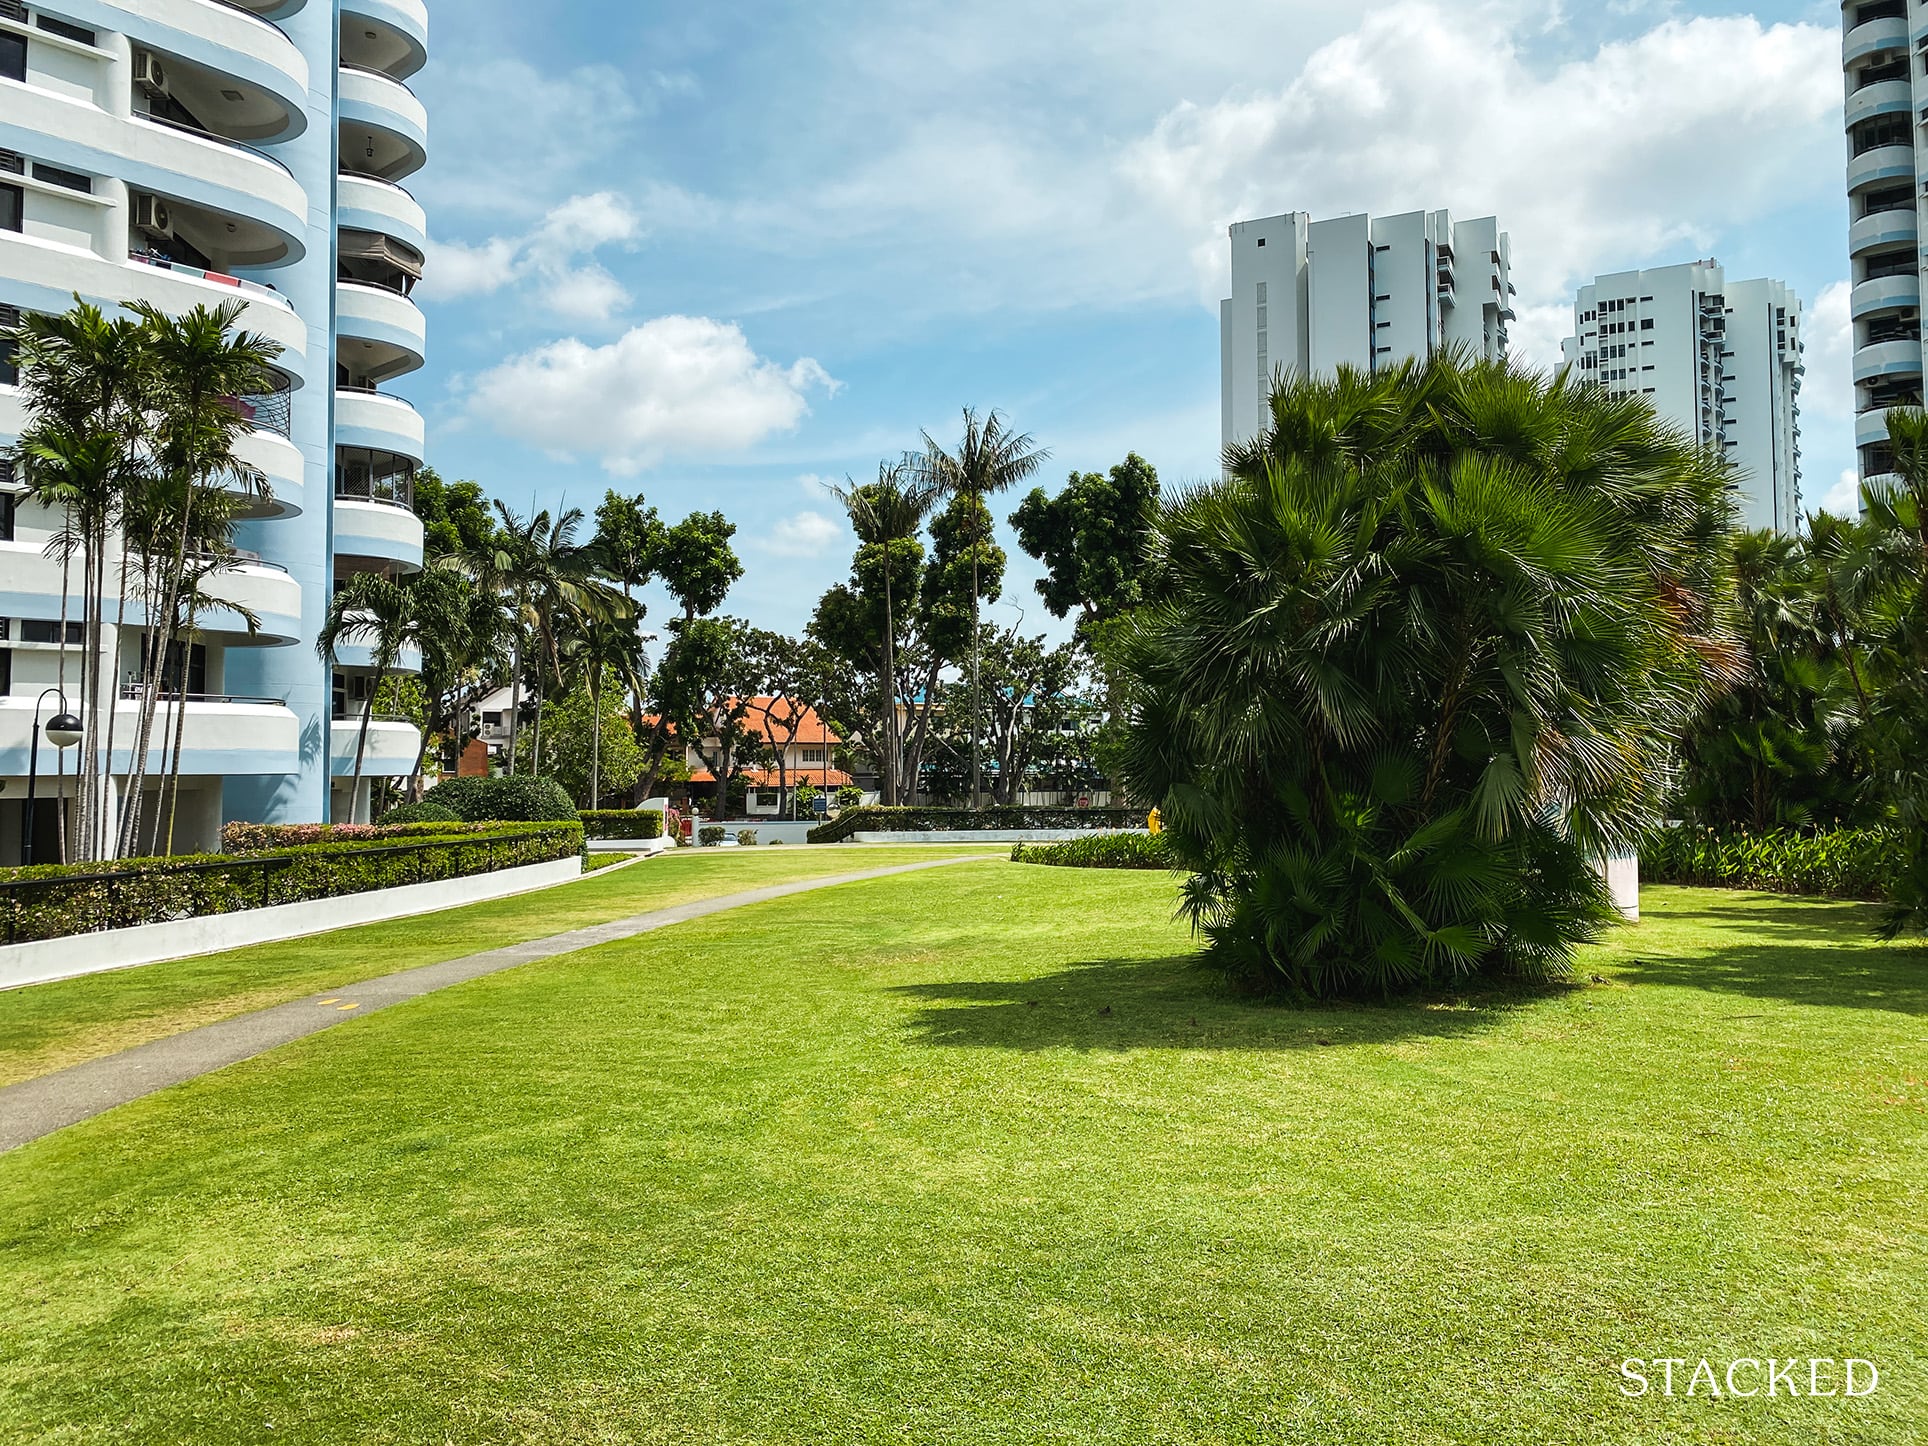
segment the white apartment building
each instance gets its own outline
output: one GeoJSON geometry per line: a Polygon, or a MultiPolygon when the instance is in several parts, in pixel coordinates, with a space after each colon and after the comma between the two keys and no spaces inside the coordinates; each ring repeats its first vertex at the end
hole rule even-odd
{"type": "Polygon", "coordinates": [[[1923,404],[1924,359],[1921,321],[1920,176],[1928,174],[1928,139],[1917,119],[1928,98],[1928,0],[1850,0],[1842,6],[1849,237],[1858,466],[1863,480],[1892,470],[1885,415],[1891,406],[1923,404]]]}
{"type": "Polygon", "coordinates": [[[1222,439],[1227,448],[1250,439],[1267,426],[1270,395],[1280,374],[1327,375],[1343,365],[1370,372],[1460,346],[1485,359],[1504,359],[1513,311],[1509,239],[1494,217],[1455,223],[1448,211],[1441,210],[1375,218],[1360,214],[1319,221],[1299,212],[1236,223],[1230,229],[1233,295],[1221,304],[1222,439]]]}
{"type": "MultiPolygon", "coordinates": [[[[181,849],[212,845],[224,820],[310,822],[365,814],[370,780],[412,773],[421,741],[413,726],[384,720],[372,731],[361,797],[347,797],[356,744],[357,700],[372,673],[368,648],[344,648],[334,677],[313,646],[337,580],[355,571],[414,572],[423,566],[423,530],[412,509],[412,479],[425,454],[422,416],[384,388],[424,364],[426,322],[410,295],[422,269],[427,227],[422,208],[400,183],[425,162],[427,113],[406,82],[427,60],[426,0],[0,0],[0,325],[27,311],[65,311],[75,293],[110,310],[133,298],[178,311],[240,297],[248,303],[239,324],[285,346],[273,393],[238,400],[253,423],[243,452],[268,477],[274,497],[239,526],[242,565],[209,588],[260,617],[253,633],[237,613],[203,618],[203,638],[169,673],[168,690],[186,712],[181,849]]],[[[125,695],[141,650],[123,638],[111,697],[80,697],[76,637],[57,637],[64,579],[44,547],[58,520],[21,496],[11,466],[0,467],[0,865],[17,861],[30,831],[38,863],[57,859],[56,792],[73,797],[75,759],[40,741],[33,816],[24,807],[35,716],[64,663],[71,708],[134,712],[125,695]]],[[[20,431],[24,412],[10,356],[0,354],[0,458],[20,431]]],[[[122,726],[109,770],[127,777],[132,727],[122,726]]],[[[81,586],[68,582],[67,616],[80,617],[81,586]]],[[[129,633],[147,626],[136,603],[126,620],[129,633]]]]}
{"type": "Polygon", "coordinates": [[[1718,261],[1704,260],[1680,265],[1605,275],[1581,290],[1575,304],[1575,331],[1563,345],[1565,364],[1614,395],[1640,396],[1702,446],[1718,449],[1738,470],[1744,526],[1793,533],[1801,522],[1799,398],[1802,374],[1801,301],[1785,284],[1767,279],[1729,283],[1718,261]]]}

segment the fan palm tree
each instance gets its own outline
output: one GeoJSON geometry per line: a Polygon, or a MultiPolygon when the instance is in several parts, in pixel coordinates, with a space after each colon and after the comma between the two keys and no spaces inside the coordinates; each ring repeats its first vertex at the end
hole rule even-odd
{"type": "Polygon", "coordinates": [[[1192,874],[1184,905],[1227,970],[1319,995],[1378,992],[1500,968],[1544,978],[1611,917],[1597,862],[1629,848],[1658,816],[1667,765],[1687,720],[1737,674],[1727,555],[1733,508],[1729,469],[1659,423],[1646,404],[1504,366],[1444,359],[1383,373],[1286,382],[1272,400],[1273,427],[1252,445],[1227,452],[1228,480],[1176,498],[1163,511],[1154,537],[1166,587],[1121,624],[1113,655],[1125,684],[1124,765],[1133,794],[1159,804],[1176,854],[1192,874]]]}
{"type": "MultiPolygon", "coordinates": [[[[925,450],[921,459],[921,477],[945,495],[970,499],[971,528],[976,529],[983,499],[1002,493],[1031,477],[1051,454],[1036,445],[1030,435],[1013,432],[995,409],[982,418],[970,407],[963,410],[963,433],[955,452],[947,451],[926,432],[922,434],[925,450]]],[[[978,807],[981,773],[978,720],[981,712],[980,667],[980,562],[989,535],[972,537],[971,717],[971,807],[978,807]]]]}
{"type": "Polygon", "coordinates": [[[933,479],[921,473],[916,456],[908,456],[895,462],[880,462],[876,481],[862,486],[847,478],[843,488],[829,483],[829,489],[845,509],[862,547],[881,550],[885,608],[881,653],[881,730],[884,738],[880,759],[885,806],[895,806],[899,801],[899,774],[902,764],[897,721],[896,630],[894,598],[895,563],[899,543],[916,539],[938,504],[942,492],[933,479]]]}
{"type": "Polygon", "coordinates": [[[371,649],[374,679],[363,702],[351,789],[351,811],[358,806],[360,783],[364,774],[365,754],[377,694],[405,651],[423,646],[424,622],[410,586],[375,573],[356,573],[339,586],[332,597],[316,645],[317,654],[332,668],[338,666],[337,651],[345,643],[365,642],[371,649]]]}

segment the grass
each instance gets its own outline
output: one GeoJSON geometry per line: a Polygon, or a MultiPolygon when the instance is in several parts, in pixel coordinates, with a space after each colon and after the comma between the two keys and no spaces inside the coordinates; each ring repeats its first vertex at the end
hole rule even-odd
{"type": "Polygon", "coordinates": [[[1928,1272],[1928,969],[1920,952],[1870,942],[1866,908],[1679,890],[1654,891],[1649,921],[1588,954],[1579,986],[1359,1009],[1267,1007],[1226,996],[1193,967],[1163,877],[984,864],[815,893],[492,977],[367,1018],[0,1157],[0,1440],[28,1443],[1229,1442],[1524,1446],[1908,1446],[1928,1440],[1920,1286],[1928,1272]],[[1881,1365],[1882,1391],[1868,1400],[1625,1400],[1617,1390],[1623,1357],[1866,1356],[1881,1365]]]}
{"type": "Polygon", "coordinates": [[[686,902],[797,880],[972,852],[968,851],[903,848],[683,851],[558,888],[415,918],[0,993],[0,1087],[211,1022],[392,972],[686,902]]]}

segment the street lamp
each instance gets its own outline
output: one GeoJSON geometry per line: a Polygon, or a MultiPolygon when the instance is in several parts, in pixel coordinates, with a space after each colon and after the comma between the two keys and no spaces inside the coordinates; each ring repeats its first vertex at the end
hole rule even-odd
{"type": "Polygon", "coordinates": [[[37,700],[30,743],[30,755],[22,850],[23,867],[33,864],[39,740],[42,732],[41,713],[48,696],[58,696],[60,711],[46,723],[46,736],[57,747],[57,801],[64,792],[64,753],[81,740],[83,729],[81,721],[67,710],[67,702],[63,689],[55,687],[44,690],[37,700]]]}

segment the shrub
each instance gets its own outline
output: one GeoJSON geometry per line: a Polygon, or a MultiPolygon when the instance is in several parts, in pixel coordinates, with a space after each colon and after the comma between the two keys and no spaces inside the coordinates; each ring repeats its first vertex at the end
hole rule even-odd
{"type": "Polygon", "coordinates": [[[577,822],[579,813],[565,790],[552,779],[525,775],[505,777],[452,779],[439,784],[431,795],[431,801],[454,812],[466,821],[577,822]]]}
{"type": "Polygon", "coordinates": [[[738,830],[736,837],[739,845],[749,847],[757,845],[758,831],[752,828],[738,830]]]}
{"type": "Polygon", "coordinates": [[[426,801],[401,804],[384,814],[380,825],[385,828],[409,824],[442,823],[454,823],[462,821],[455,812],[444,805],[426,801]]]}
{"type": "Polygon", "coordinates": [[[1877,829],[1815,832],[1776,831],[1761,834],[1717,831],[1709,827],[1681,824],[1653,831],[1642,846],[1642,876],[1654,883],[1733,888],[1880,902],[1892,900],[1904,882],[1906,867],[1904,840],[1896,831],[1877,829]]]}
{"type": "Polygon", "coordinates": [[[623,810],[583,811],[579,816],[588,838],[595,839],[626,840],[638,839],[647,840],[662,838],[665,826],[665,816],[661,811],[623,810]]]}
{"type": "Polygon", "coordinates": [[[699,843],[703,847],[715,847],[721,845],[726,835],[726,831],[721,825],[707,825],[698,830],[699,843]]]}
{"type": "Polygon", "coordinates": [[[837,791],[836,796],[837,806],[841,809],[847,809],[860,806],[863,799],[863,790],[855,785],[843,785],[837,791]]]}
{"type": "Polygon", "coordinates": [[[230,823],[223,829],[222,840],[224,854],[241,855],[327,843],[355,843],[368,844],[483,832],[490,827],[486,824],[469,824],[453,820],[387,823],[377,825],[278,825],[230,823]]]}
{"type": "Polygon", "coordinates": [[[435,836],[383,840],[339,839],[242,855],[210,855],[0,870],[0,937],[9,943],[48,939],[329,898],[563,860],[579,854],[583,838],[577,824],[516,824],[435,836]]]}
{"type": "Polygon", "coordinates": [[[1096,834],[1098,835],[1058,843],[1038,844],[1019,843],[1012,847],[1012,862],[1064,867],[1107,869],[1170,870],[1178,867],[1165,836],[1135,833],[1096,834]]]}
{"type": "Polygon", "coordinates": [[[1147,814],[1137,809],[1024,808],[1004,807],[979,810],[944,808],[899,808],[865,807],[846,810],[838,818],[810,831],[810,843],[838,843],[860,832],[1001,831],[1035,829],[1108,831],[1144,827],[1147,814]]]}

